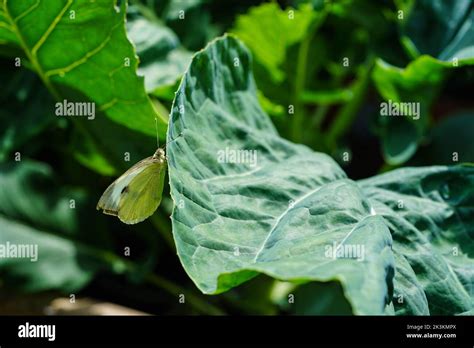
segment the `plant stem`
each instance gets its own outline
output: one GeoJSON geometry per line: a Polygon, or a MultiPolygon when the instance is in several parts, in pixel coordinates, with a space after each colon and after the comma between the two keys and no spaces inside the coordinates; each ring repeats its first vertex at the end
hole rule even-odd
{"type": "Polygon", "coordinates": [[[304,89],[305,81],[305,75],[307,60],[307,54],[312,35],[308,35],[305,39],[301,44],[299,49],[298,56],[296,75],[295,80],[295,85],[293,95],[293,99],[294,115],[293,117],[291,138],[296,142],[300,142],[302,135],[302,129],[304,121],[304,116],[303,103],[299,100],[299,96],[304,89]]]}
{"type": "Polygon", "coordinates": [[[353,94],[353,98],[345,105],[341,109],[337,114],[334,121],[331,125],[329,129],[326,141],[330,150],[334,151],[337,145],[337,141],[348,131],[354,120],[363,102],[370,83],[371,74],[374,63],[374,57],[370,56],[366,65],[359,72],[357,80],[353,84],[352,88],[353,94]]]}
{"type": "Polygon", "coordinates": [[[322,124],[329,109],[329,105],[319,105],[312,118],[312,121],[311,128],[315,128],[318,132],[320,132],[321,124],[322,124]]]}
{"type": "Polygon", "coordinates": [[[292,100],[293,99],[294,114],[291,126],[291,139],[295,142],[300,142],[303,135],[303,131],[305,115],[304,110],[304,105],[300,100],[300,95],[304,90],[306,79],[307,63],[310,44],[319,27],[321,26],[328,13],[326,7],[319,15],[319,17],[312,24],[309,30],[310,33],[304,38],[299,47],[297,60],[295,81],[292,100]]]}

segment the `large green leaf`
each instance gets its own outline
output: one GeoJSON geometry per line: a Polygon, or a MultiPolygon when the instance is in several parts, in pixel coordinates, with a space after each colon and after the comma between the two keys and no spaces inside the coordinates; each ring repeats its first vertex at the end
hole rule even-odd
{"type": "Polygon", "coordinates": [[[435,166],[433,167],[407,168],[395,171],[358,182],[363,191],[368,197],[377,214],[383,216],[392,234],[396,265],[394,284],[394,297],[393,301],[397,314],[432,315],[449,315],[466,313],[473,310],[474,306],[474,166],[457,166],[453,167],[435,166]]]}
{"type": "Polygon", "coordinates": [[[172,214],[173,232],[179,257],[187,273],[204,293],[221,293],[261,273],[283,280],[301,282],[339,280],[355,314],[379,314],[384,312],[391,290],[394,264],[391,249],[391,237],[381,217],[372,215],[370,206],[355,183],[347,179],[344,173],[330,157],[287,141],[279,137],[267,115],[262,111],[257,99],[255,85],[251,72],[251,58],[246,48],[235,38],[227,36],[215,41],[194,57],[190,68],[183,78],[175,99],[168,132],[168,151],[171,194],[176,206],[172,214]],[[219,161],[219,153],[231,150],[255,151],[257,162],[232,163],[219,161]],[[332,257],[328,249],[339,247],[357,246],[364,249],[364,260],[332,257]]]}
{"type": "MultiPolygon", "coordinates": [[[[0,16],[0,41],[19,44],[27,57],[31,66],[57,99],[67,99],[80,101],[89,100],[96,103],[97,111],[103,112],[113,121],[142,133],[155,135],[155,122],[156,112],[145,91],[142,77],[137,77],[136,70],[138,61],[132,45],[127,39],[125,28],[126,1],[122,1],[120,5],[116,5],[116,1],[110,0],[91,2],[87,0],[63,0],[54,2],[41,0],[10,1],[2,0],[0,16]]],[[[165,133],[167,123],[161,119],[158,123],[160,135],[165,133]]]]}
{"type": "Polygon", "coordinates": [[[27,291],[38,291],[50,289],[57,289],[65,291],[75,291],[86,285],[99,270],[123,270],[123,265],[111,258],[107,250],[107,243],[101,235],[102,230],[95,219],[88,217],[93,207],[87,204],[84,192],[59,184],[60,179],[54,176],[50,168],[42,163],[25,161],[0,165],[0,231],[0,245],[37,245],[37,261],[32,261],[28,258],[18,258],[4,257],[0,258],[0,273],[3,283],[27,291]]]}

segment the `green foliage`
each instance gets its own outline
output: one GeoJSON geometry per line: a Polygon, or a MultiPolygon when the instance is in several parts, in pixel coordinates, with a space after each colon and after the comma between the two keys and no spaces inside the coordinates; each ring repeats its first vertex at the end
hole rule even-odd
{"type": "Polygon", "coordinates": [[[355,184],[346,178],[341,169],[326,155],[314,153],[307,148],[289,143],[276,134],[270,120],[259,107],[250,68],[251,61],[248,51],[233,37],[225,37],[214,42],[194,58],[189,71],[185,76],[176,96],[168,133],[168,141],[172,141],[179,134],[184,134],[168,145],[169,171],[172,197],[177,205],[172,215],[173,229],[179,256],[187,272],[204,293],[218,293],[238,285],[259,273],[270,275],[278,279],[298,281],[327,281],[336,279],[341,282],[356,314],[381,314],[384,310],[393,274],[393,262],[390,248],[391,238],[381,219],[371,215],[369,206],[355,184]],[[365,263],[354,259],[334,259],[327,256],[326,249],[334,244],[363,244],[369,257],[365,263]],[[247,165],[219,165],[217,153],[255,149],[255,163],[247,165]],[[236,57],[240,62],[240,68],[229,70],[236,57]],[[213,74],[219,75],[221,79],[208,79],[213,74]],[[366,297],[370,290],[371,301],[366,297]],[[180,107],[186,110],[180,114],[180,107]]]}
{"type": "Polygon", "coordinates": [[[472,1],[466,0],[457,1],[456,3],[440,0],[420,0],[415,2],[415,6],[411,9],[407,23],[403,23],[403,30],[404,40],[409,41],[408,45],[414,49],[420,54],[426,54],[446,62],[452,62],[455,58],[462,62],[467,61],[473,64],[474,60],[474,9],[472,5],[472,1]]]}
{"type": "Polygon", "coordinates": [[[430,56],[422,56],[408,65],[405,69],[392,66],[378,59],[372,75],[380,95],[387,101],[400,102],[414,102],[420,105],[419,115],[410,115],[411,117],[396,118],[392,117],[385,117],[380,120],[382,147],[385,160],[390,164],[400,164],[410,159],[417,150],[418,144],[429,123],[429,108],[439,92],[439,88],[446,75],[444,66],[430,56]]]}
{"type": "Polygon", "coordinates": [[[404,68],[396,67],[379,60],[373,73],[374,82],[379,92],[384,99],[400,102],[416,102],[421,104],[420,119],[415,122],[405,118],[388,118],[381,120],[382,149],[387,163],[396,165],[404,163],[414,155],[430,123],[430,109],[449,73],[463,66],[474,64],[474,9],[471,1],[460,1],[455,4],[441,0],[431,1],[419,0],[409,14],[407,19],[401,20],[402,35],[401,39],[407,50],[415,59],[404,68]]]}
{"type": "Polygon", "coordinates": [[[76,291],[88,283],[98,271],[107,269],[121,271],[121,263],[110,263],[101,256],[107,256],[107,251],[102,251],[98,248],[107,248],[107,244],[104,245],[103,226],[96,218],[94,226],[91,220],[83,218],[89,214],[91,207],[87,202],[83,191],[57,184],[59,179],[53,175],[51,168],[43,164],[30,161],[23,161],[16,164],[5,164],[0,166],[0,228],[2,232],[0,236],[1,244],[37,245],[37,260],[18,258],[0,258],[0,273],[7,284],[28,291],[59,289],[65,291],[76,291]]]}
{"type": "MultiPolygon", "coordinates": [[[[28,63],[39,76],[56,99],[67,98],[71,100],[86,98],[96,103],[98,109],[115,122],[145,134],[155,135],[154,121],[155,112],[151,103],[143,88],[143,79],[136,76],[137,59],[133,48],[126,36],[124,22],[126,1],[120,7],[114,6],[115,1],[103,1],[92,4],[85,0],[62,0],[53,4],[42,1],[2,2],[2,26],[7,34],[1,38],[10,42],[12,34],[28,59],[28,63]],[[69,45],[67,49],[62,49],[65,42],[69,45]]],[[[164,133],[165,123],[160,122],[160,131],[164,133]]]]}
{"type": "Polygon", "coordinates": [[[386,312],[387,296],[394,296],[393,305],[398,314],[459,314],[469,311],[473,306],[471,286],[474,282],[472,275],[473,228],[469,226],[474,210],[474,191],[462,188],[473,187],[474,171],[472,167],[435,167],[404,169],[360,182],[362,193],[330,159],[283,140],[275,132],[267,117],[258,106],[255,87],[250,71],[251,59],[244,47],[230,36],[216,41],[195,57],[179,88],[171,117],[168,140],[173,141],[169,146],[171,193],[176,205],[172,218],[177,250],[184,267],[199,288],[206,293],[218,293],[236,286],[262,272],[277,279],[298,282],[339,280],[354,313],[379,314],[386,312]],[[368,259],[363,264],[353,259],[333,259],[324,253],[334,242],[338,245],[354,244],[363,245],[368,259]],[[258,149],[258,159],[245,165],[218,164],[219,153],[241,151],[245,149],[258,149]],[[241,63],[238,69],[229,70],[236,56],[241,63]],[[206,79],[213,74],[221,76],[219,80],[206,79]],[[370,288],[371,301],[365,297],[369,291],[366,286],[370,288]]]}
{"type": "Polygon", "coordinates": [[[426,315],[453,315],[471,311],[474,304],[473,286],[474,282],[474,227],[473,223],[474,205],[474,167],[470,166],[405,168],[359,182],[363,191],[369,199],[377,214],[383,216],[393,237],[393,251],[396,257],[396,269],[394,281],[394,304],[397,314],[426,315]]]}
{"type": "Polygon", "coordinates": [[[5,88],[0,98],[2,105],[2,109],[0,109],[0,121],[2,125],[0,129],[0,162],[4,162],[12,151],[23,145],[36,135],[43,131],[55,121],[52,118],[48,117],[47,106],[53,102],[47,91],[41,88],[41,84],[38,80],[35,75],[27,71],[23,71],[14,73],[10,72],[2,71],[2,77],[5,88]],[[16,115],[20,110],[22,117],[16,115]]]}
{"type": "Polygon", "coordinates": [[[158,22],[153,22],[141,16],[137,15],[128,20],[127,25],[127,32],[130,39],[134,44],[138,55],[140,59],[139,74],[145,77],[145,85],[148,93],[152,93],[163,87],[173,85],[184,72],[188,65],[191,59],[191,53],[180,46],[179,40],[176,35],[169,28],[158,22]]]}
{"type": "Polygon", "coordinates": [[[391,1],[350,0],[238,1],[194,0],[185,1],[163,0],[97,1],[77,0],[0,0],[0,243],[38,245],[38,260],[0,257],[0,291],[40,292],[49,290],[103,297],[105,288],[113,301],[158,314],[259,314],[336,315],[359,314],[414,315],[472,315],[474,311],[474,226],[474,166],[462,163],[474,162],[473,135],[474,34],[472,1],[429,0],[391,1]],[[154,153],[158,144],[166,146],[169,168],[161,208],[147,221],[131,226],[96,211],[96,203],[106,187],[133,164],[154,153]],[[55,116],[55,104],[64,100],[96,103],[96,118],[55,116]],[[420,116],[382,117],[383,102],[419,102],[420,116]],[[336,255],[340,247],[357,248],[362,254],[336,255]],[[176,298],[185,293],[186,304],[178,304],[176,298]]]}
{"type": "MultiPolygon", "coordinates": [[[[83,119],[73,119],[75,125],[72,139],[73,155],[85,166],[104,175],[113,175],[127,167],[123,162],[124,154],[129,153],[132,160],[138,160],[151,154],[157,126],[159,134],[164,137],[167,122],[164,116],[158,113],[144,90],[142,77],[137,76],[136,70],[138,62],[134,49],[126,35],[124,21],[127,2],[122,2],[121,7],[114,7],[112,0],[91,5],[88,1],[62,1],[51,7],[44,2],[27,1],[20,3],[3,1],[1,5],[1,37],[18,48],[22,52],[21,65],[29,68],[37,74],[53,98],[49,99],[39,96],[42,105],[39,109],[46,113],[34,127],[29,125],[29,118],[39,118],[38,112],[25,110],[21,116],[22,131],[13,120],[3,134],[4,142],[8,142],[2,151],[6,151],[23,142],[19,132],[37,133],[36,129],[47,122],[51,122],[54,111],[54,100],[59,101],[89,101],[95,103],[96,116],[92,126],[91,121],[83,119]],[[64,49],[63,43],[68,41],[68,48],[64,49]],[[15,40],[8,39],[13,35],[15,40]],[[147,138],[143,134],[153,136],[147,138]]],[[[30,103],[28,107],[37,109],[39,105],[30,103]]]]}
{"type": "Polygon", "coordinates": [[[315,19],[316,15],[310,6],[305,6],[300,10],[289,9],[286,11],[281,10],[276,3],[269,3],[250,9],[249,13],[238,17],[233,32],[253,51],[255,60],[259,64],[266,70],[272,83],[281,83],[286,77],[286,73],[281,69],[287,59],[287,50],[293,45],[300,42],[307,34],[312,21],[315,19]]]}

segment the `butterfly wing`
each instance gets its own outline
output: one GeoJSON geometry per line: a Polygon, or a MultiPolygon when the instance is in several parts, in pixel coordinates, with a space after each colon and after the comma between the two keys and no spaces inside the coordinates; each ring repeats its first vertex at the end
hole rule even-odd
{"type": "Polygon", "coordinates": [[[134,224],[143,221],[154,213],[161,202],[166,168],[166,162],[162,163],[158,162],[154,162],[149,165],[140,173],[133,178],[127,187],[122,193],[119,205],[118,218],[126,224],[134,224]]]}
{"type": "Polygon", "coordinates": [[[102,209],[105,214],[117,216],[124,222],[128,224],[132,224],[140,222],[144,220],[155,212],[160,203],[163,187],[166,168],[166,162],[160,162],[150,157],[139,162],[127,171],[109,186],[101,197],[97,205],[97,209],[102,209]]]}

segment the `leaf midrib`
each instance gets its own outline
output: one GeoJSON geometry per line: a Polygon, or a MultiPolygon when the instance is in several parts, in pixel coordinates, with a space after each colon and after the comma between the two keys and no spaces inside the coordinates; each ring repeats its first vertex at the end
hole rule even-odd
{"type": "Polygon", "coordinates": [[[276,220],[271,229],[267,235],[261,246],[257,252],[253,261],[253,263],[254,263],[258,262],[258,258],[264,249],[267,242],[274,232],[278,226],[280,222],[289,212],[295,208],[303,201],[309,197],[316,193],[322,188],[325,186],[321,186],[315,189],[314,189],[300,197],[290,206],[286,209],[280,215],[276,220]]]}

